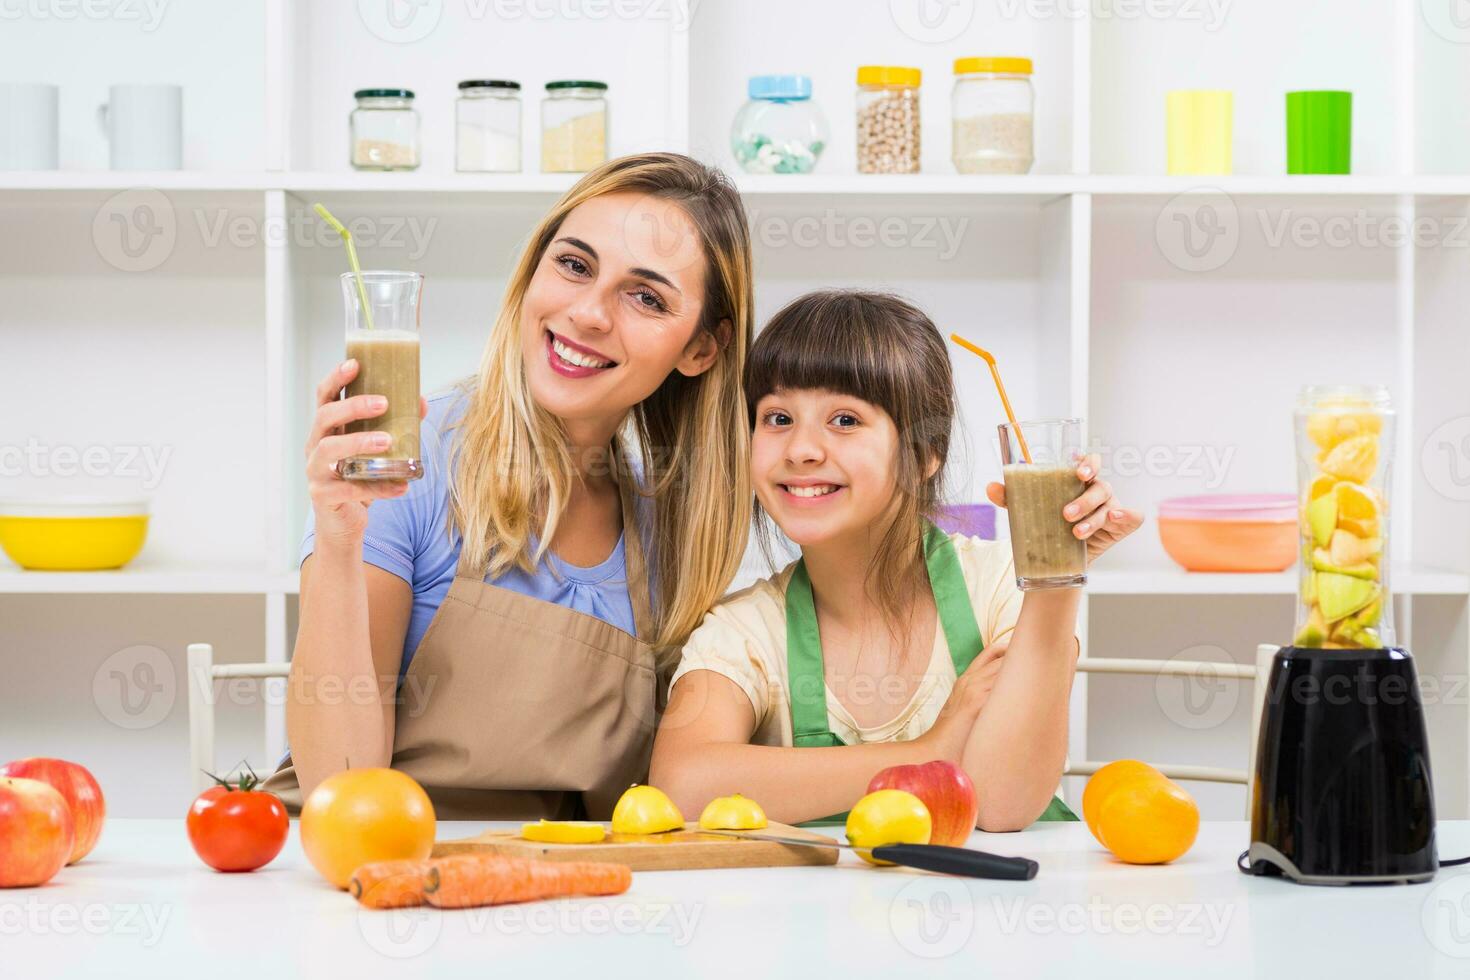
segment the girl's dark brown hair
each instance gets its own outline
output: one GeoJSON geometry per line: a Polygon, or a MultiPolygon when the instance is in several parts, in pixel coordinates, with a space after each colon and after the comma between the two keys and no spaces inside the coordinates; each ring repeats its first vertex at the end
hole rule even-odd
{"type": "MultiPolygon", "coordinates": [[[[780,310],[759,334],[749,352],[744,382],[749,425],[754,428],[759,400],[778,390],[815,389],[853,396],[882,408],[892,419],[898,432],[895,499],[891,518],[877,547],[869,585],[891,626],[897,629],[917,572],[924,568],[923,534],[925,518],[933,519],[939,505],[956,407],[952,372],[947,349],[938,328],[923,312],[896,296],[877,292],[829,290],[803,295],[780,310]]],[[[762,543],[769,558],[770,522],[757,503],[755,512],[763,527],[762,543]]]]}

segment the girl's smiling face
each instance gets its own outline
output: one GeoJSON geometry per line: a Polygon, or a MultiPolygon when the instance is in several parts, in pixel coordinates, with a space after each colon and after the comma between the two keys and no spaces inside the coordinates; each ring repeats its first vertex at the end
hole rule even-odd
{"type": "Polygon", "coordinates": [[[713,365],[719,347],[710,332],[699,329],[705,291],[705,261],[701,236],[677,203],[649,195],[615,192],[588,200],[569,213],[544,251],[523,298],[521,310],[521,348],[529,387],[536,404],[565,421],[619,422],[630,408],[648,398],[674,370],[693,377],[713,365]]]}
{"type": "Polygon", "coordinates": [[[836,542],[861,533],[866,541],[881,531],[896,499],[897,429],[890,415],[880,407],[857,397],[818,389],[778,389],[757,402],[752,440],[752,477],[761,506],[792,541],[803,548],[836,542]]]}

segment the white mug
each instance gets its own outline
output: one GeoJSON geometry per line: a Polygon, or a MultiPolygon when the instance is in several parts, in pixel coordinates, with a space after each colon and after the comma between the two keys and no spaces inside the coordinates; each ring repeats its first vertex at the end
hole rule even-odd
{"type": "Polygon", "coordinates": [[[168,84],[131,84],[111,86],[109,102],[98,108],[98,121],[110,145],[110,165],[113,170],[176,170],[182,168],[182,90],[180,86],[168,84]]]}
{"type": "Polygon", "coordinates": [[[51,170],[59,167],[58,136],[58,88],[54,84],[0,83],[0,170],[51,170]]]}

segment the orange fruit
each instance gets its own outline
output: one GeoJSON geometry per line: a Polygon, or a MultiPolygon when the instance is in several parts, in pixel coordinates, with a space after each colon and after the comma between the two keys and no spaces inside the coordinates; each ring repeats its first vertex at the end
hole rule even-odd
{"type": "Polygon", "coordinates": [[[1112,762],[1100,768],[1089,780],[1084,789],[1082,800],[1084,818],[1090,830],[1102,842],[1097,821],[1097,816],[1101,803],[1118,784],[1142,776],[1164,778],[1157,769],[1139,760],[1127,759],[1112,762]]]}
{"type": "Polygon", "coordinates": [[[365,863],[384,860],[428,858],[433,847],[436,823],[432,804],[422,787],[408,774],[389,768],[365,768],[343,770],[320,783],[305,801],[300,814],[300,842],[305,855],[320,874],[335,886],[345,890],[354,872],[365,863]]]}
{"type": "Polygon", "coordinates": [[[1100,841],[1122,862],[1134,864],[1157,864],[1172,861],[1188,851],[1197,836],[1200,819],[1198,808],[1192,797],[1174,782],[1164,778],[1150,778],[1145,775],[1124,781],[1115,786],[1099,806],[1097,817],[1100,841]]]}
{"type": "Polygon", "coordinates": [[[1359,537],[1367,539],[1380,536],[1382,505],[1377,492],[1369,487],[1350,482],[1342,482],[1335,487],[1335,496],[1338,506],[1338,527],[1359,537]]]}
{"type": "Polygon", "coordinates": [[[1356,483],[1364,483],[1371,478],[1377,467],[1379,450],[1379,439],[1375,433],[1350,437],[1338,443],[1319,457],[1321,469],[1325,474],[1356,483]]]}
{"type": "Polygon", "coordinates": [[[1328,475],[1319,475],[1312,482],[1309,489],[1308,500],[1315,500],[1329,493],[1338,482],[1335,477],[1328,475]]]}

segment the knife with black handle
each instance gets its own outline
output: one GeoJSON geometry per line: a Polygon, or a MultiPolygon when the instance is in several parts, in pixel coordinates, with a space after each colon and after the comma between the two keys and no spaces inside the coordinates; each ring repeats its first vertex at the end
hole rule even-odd
{"type": "MultiPolygon", "coordinates": [[[[1038,872],[1039,864],[1030,859],[997,855],[992,853],[952,846],[921,844],[890,844],[867,849],[873,858],[917,869],[946,874],[996,880],[1032,880],[1038,872]]],[[[806,839],[739,831],[710,830],[702,829],[698,833],[774,842],[794,846],[814,846],[857,850],[853,845],[826,839],[806,839]]]]}

